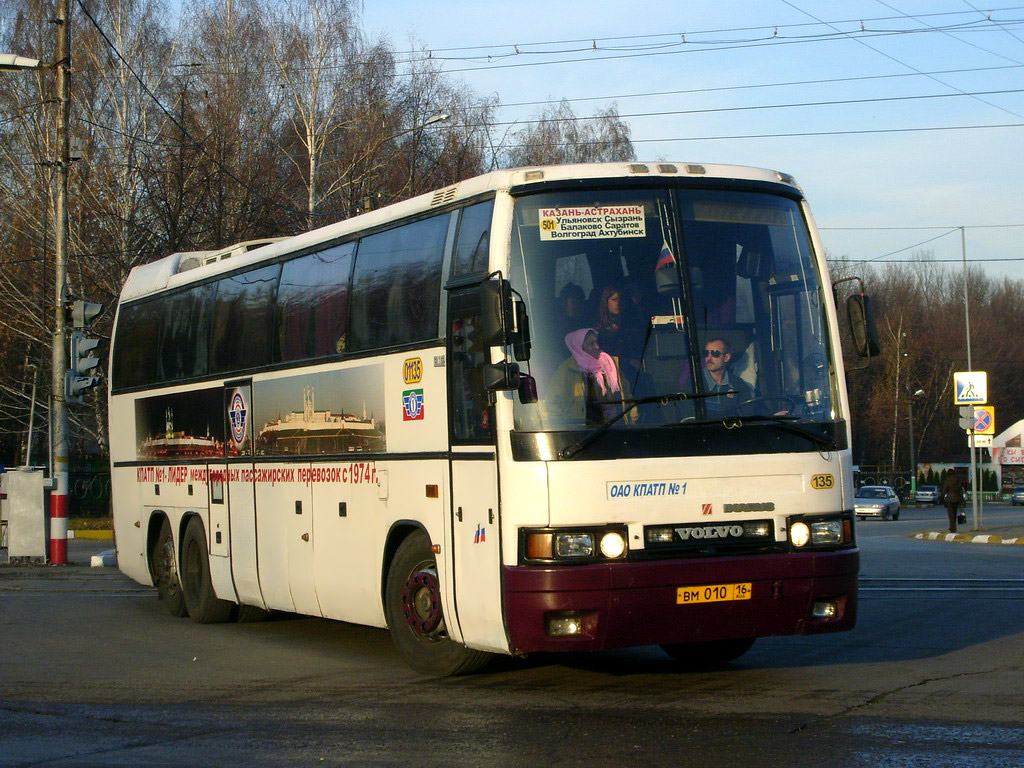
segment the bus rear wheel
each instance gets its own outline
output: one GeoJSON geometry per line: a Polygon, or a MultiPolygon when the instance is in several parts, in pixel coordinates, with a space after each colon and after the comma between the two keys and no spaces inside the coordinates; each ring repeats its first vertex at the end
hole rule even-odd
{"type": "Polygon", "coordinates": [[[161,524],[157,538],[150,553],[150,559],[154,581],[159,597],[171,615],[178,617],[189,616],[185,602],[176,564],[177,560],[170,523],[165,517],[161,524]]]}
{"type": "Polygon", "coordinates": [[[187,524],[184,536],[182,549],[183,553],[181,573],[182,589],[189,615],[196,623],[217,623],[229,620],[234,603],[216,598],[212,585],[209,568],[209,556],[203,524],[199,517],[193,517],[187,524]]]}
{"type": "Polygon", "coordinates": [[[480,670],[489,660],[492,654],[466,648],[449,637],[442,609],[441,593],[436,564],[427,535],[421,530],[408,535],[398,548],[388,571],[385,592],[385,606],[388,624],[395,646],[406,662],[416,671],[430,676],[448,676],[468,674],[480,670]]]}
{"type": "Polygon", "coordinates": [[[681,664],[689,668],[701,668],[718,666],[733,661],[747,652],[755,642],[755,638],[740,638],[738,639],[685,643],[665,644],[660,646],[667,654],[681,664]]]}

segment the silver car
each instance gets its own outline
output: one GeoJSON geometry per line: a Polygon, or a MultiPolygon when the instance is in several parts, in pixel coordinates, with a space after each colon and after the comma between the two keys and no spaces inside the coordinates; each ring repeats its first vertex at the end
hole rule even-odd
{"type": "Polygon", "coordinates": [[[1013,490],[1011,496],[1011,505],[1015,506],[1016,505],[1020,504],[1024,505],[1024,486],[1016,486],[1013,490]]]}
{"type": "Polygon", "coordinates": [[[937,486],[933,485],[923,485],[917,490],[914,498],[916,502],[921,502],[936,505],[942,502],[942,494],[937,486]]]}
{"type": "Polygon", "coordinates": [[[898,520],[900,512],[900,502],[894,490],[888,486],[862,486],[856,493],[854,501],[854,512],[857,517],[862,520],[868,517],[876,517],[886,520],[898,520]]]}

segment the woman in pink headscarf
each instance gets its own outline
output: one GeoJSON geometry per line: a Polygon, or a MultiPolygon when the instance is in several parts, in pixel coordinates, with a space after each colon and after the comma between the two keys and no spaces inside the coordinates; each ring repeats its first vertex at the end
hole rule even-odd
{"type": "Polygon", "coordinates": [[[560,365],[554,376],[552,400],[560,411],[572,421],[582,421],[588,424],[601,424],[620,410],[623,396],[621,378],[613,358],[599,348],[597,331],[592,328],[581,328],[566,334],[565,343],[571,356],[560,365]]]}

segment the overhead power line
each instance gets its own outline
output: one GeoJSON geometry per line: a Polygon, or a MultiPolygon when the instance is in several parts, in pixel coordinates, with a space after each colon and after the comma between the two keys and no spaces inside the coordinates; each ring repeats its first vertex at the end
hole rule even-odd
{"type": "MultiPolygon", "coordinates": [[[[902,14],[898,16],[886,16],[842,19],[829,22],[809,22],[785,24],[775,24],[702,30],[681,30],[670,32],[600,37],[577,38],[573,39],[491,44],[441,48],[431,48],[430,51],[441,53],[493,49],[528,48],[538,46],[581,44],[595,42],[603,43],[621,41],[674,39],[688,34],[692,37],[697,35],[773,31],[818,26],[829,23],[836,24],[856,24],[892,21],[901,19],[906,17],[902,14]]],[[[1024,6],[1012,6],[969,11],[951,11],[917,14],[918,18],[973,16],[1003,12],[1024,10],[1024,6]]],[[[402,51],[399,55],[414,55],[421,51],[402,51]]]]}
{"type": "MultiPolygon", "coordinates": [[[[920,69],[864,41],[861,37],[843,32],[844,36],[884,57],[920,74],[924,74],[920,69]]],[[[784,4],[803,14],[832,28],[841,31],[829,22],[823,22],[811,13],[802,9],[790,0],[781,0],[784,4]]],[[[973,96],[976,100],[989,106],[1000,110],[1020,119],[1024,119],[1023,115],[986,100],[978,96],[973,96]]],[[[935,76],[929,76],[929,78],[949,89],[962,93],[963,90],[935,76]]]]}

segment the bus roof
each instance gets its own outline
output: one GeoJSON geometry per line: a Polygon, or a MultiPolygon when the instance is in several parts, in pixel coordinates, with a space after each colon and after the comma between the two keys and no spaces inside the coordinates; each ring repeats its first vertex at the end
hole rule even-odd
{"type": "Polygon", "coordinates": [[[790,175],[770,170],[744,166],[656,161],[576,164],[524,167],[495,171],[458,182],[450,186],[293,236],[240,243],[216,250],[175,253],[150,263],[132,268],[119,296],[122,302],[160,291],[166,288],[187,284],[220,273],[334,240],[349,234],[422,213],[489,192],[527,185],[574,179],[671,178],[687,177],[728,179],[780,183],[799,189],[790,175]]]}

